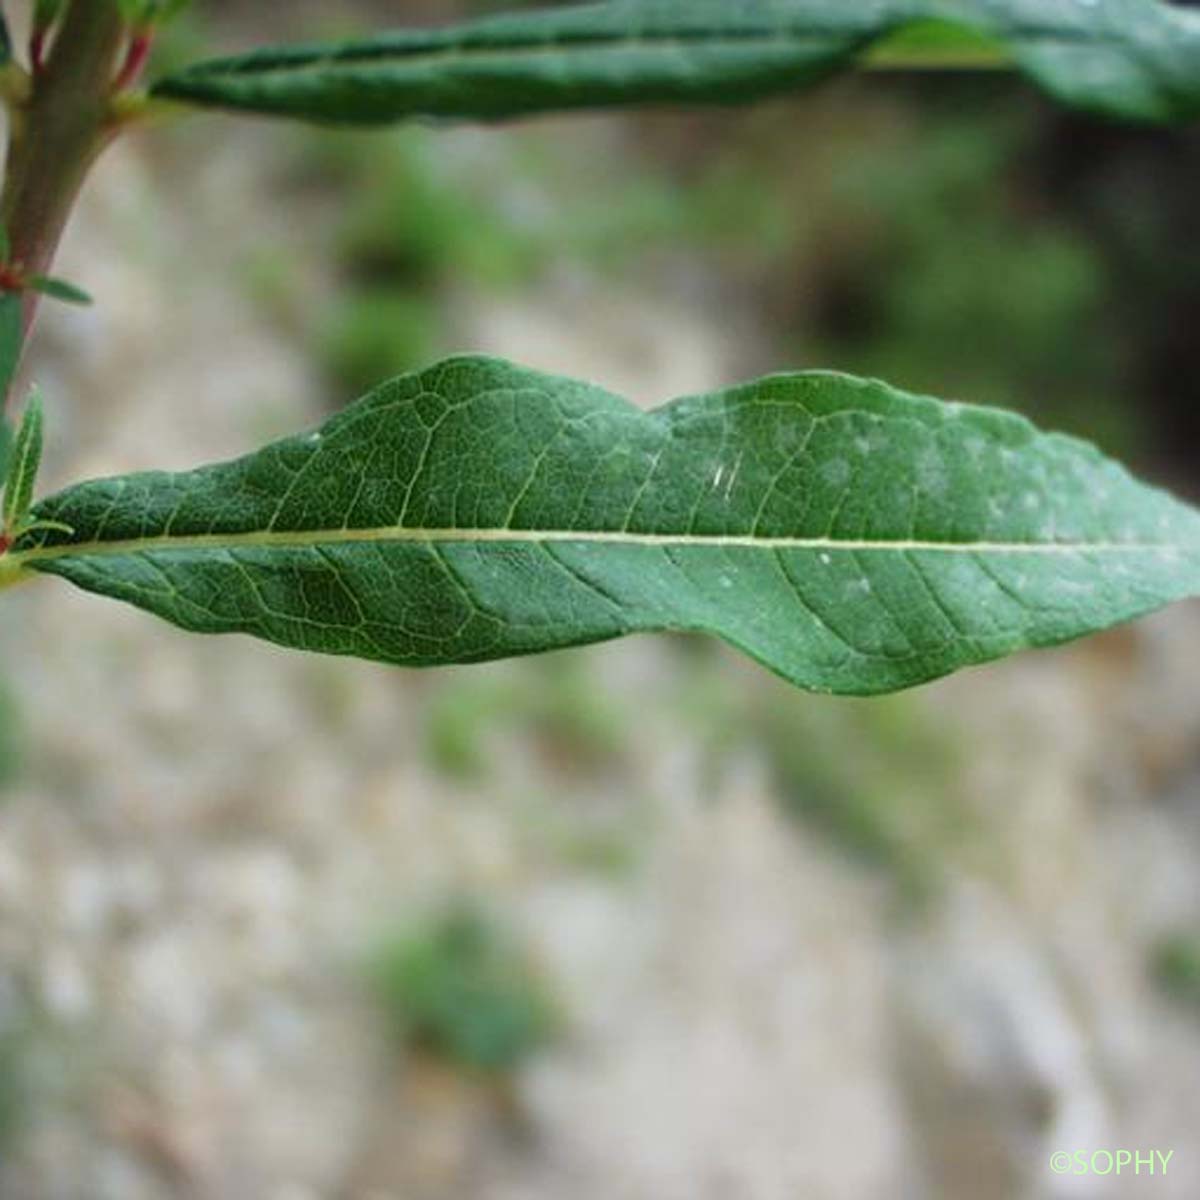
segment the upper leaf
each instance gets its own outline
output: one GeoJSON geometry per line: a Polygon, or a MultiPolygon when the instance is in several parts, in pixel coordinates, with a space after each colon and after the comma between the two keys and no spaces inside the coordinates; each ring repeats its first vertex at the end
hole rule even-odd
{"type": "Polygon", "coordinates": [[[74,526],[75,533],[25,535],[3,563],[10,577],[31,570],[56,574],[201,632],[243,631],[289,646],[417,666],[466,662],[551,649],[649,630],[701,630],[720,636],[802,687],[850,694],[894,690],[1025,647],[1056,643],[1109,625],[1200,590],[1200,514],[1129,476],[1081,441],[1040,433],[1018,416],[905,395],[882,384],[829,373],[782,375],[645,413],[598,388],[481,358],[463,358],[386,384],[311,433],[281,441],[244,458],[182,474],[149,473],[84,483],[39,504],[33,516],[74,526]]]}
{"type": "Polygon", "coordinates": [[[93,303],[92,297],[80,287],[66,280],[44,275],[35,275],[28,278],[27,285],[34,290],[51,298],[68,303],[87,306],[93,303]]]}
{"type": "Polygon", "coordinates": [[[1157,0],[653,0],[609,0],[603,3],[531,11],[435,30],[404,30],[354,42],[266,49],[243,56],[201,63],[161,80],[151,91],[159,96],[187,102],[332,122],[375,124],[422,116],[497,118],[533,112],[658,102],[730,103],[796,88],[848,64],[877,43],[931,21],[1000,43],[1020,68],[1061,101],[1113,116],[1152,121],[1184,120],[1200,114],[1200,17],[1157,0]]]}

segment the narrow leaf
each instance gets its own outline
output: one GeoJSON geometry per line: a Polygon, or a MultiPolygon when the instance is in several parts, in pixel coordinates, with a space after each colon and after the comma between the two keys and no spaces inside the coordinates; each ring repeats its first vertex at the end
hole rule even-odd
{"type": "Polygon", "coordinates": [[[250,633],[286,646],[417,666],[479,661],[656,630],[704,631],[723,638],[802,687],[846,693],[890,691],[1020,649],[1062,642],[1200,591],[1200,514],[1134,479],[1083,442],[1038,432],[1019,416],[906,395],[881,384],[831,373],[784,375],[645,412],[595,387],[482,358],[461,358],[386,384],[311,433],[282,441],[241,459],[180,474],[148,473],[79,484],[40,504],[32,515],[73,526],[70,538],[46,531],[19,541],[11,566],[60,575],[87,589],[131,602],[192,631],[250,633]]]}
{"type": "Polygon", "coordinates": [[[49,297],[77,305],[91,305],[93,301],[91,296],[81,288],[67,281],[58,278],[41,275],[34,275],[29,278],[28,285],[35,290],[49,297]]]}
{"type": "Polygon", "coordinates": [[[0,490],[4,487],[8,474],[8,469],[12,444],[12,432],[7,419],[0,413],[0,490]]]}
{"type": "Polygon", "coordinates": [[[20,361],[23,338],[23,313],[21,295],[17,292],[0,290],[0,401],[6,395],[13,382],[20,361]]]}
{"type": "Polygon", "coordinates": [[[972,35],[975,44],[1004,45],[1018,67],[1063,102],[1121,118],[1160,121],[1189,119],[1200,114],[1200,15],[1156,0],[743,0],[610,0],[604,3],[542,9],[432,30],[403,30],[355,42],[263,49],[243,56],[199,63],[162,80],[151,90],[159,96],[187,102],[330,122],[377,124],[421,116],[498,118],[534,112],[659,102],[734,103],[799,87],[851,63],[879,42],[931,22],[972,35]]]}
{"type": "Polygon", "coordinates": [[[13,533],[22,529],[30,510],[43,447],[43,413],[39,394],[34,390],[30,395],[12,449],[3,502],[3,526],[6,533],[13,533]]]}

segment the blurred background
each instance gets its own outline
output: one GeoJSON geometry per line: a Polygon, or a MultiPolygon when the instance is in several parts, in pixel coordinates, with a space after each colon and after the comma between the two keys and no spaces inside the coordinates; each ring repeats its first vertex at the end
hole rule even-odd
{"type": "MultiPolygon", "coordinates": [[[[799,694],[715,643],[657,636],[538,659],[426,673],[286,653],[245,639],[201,640],[50,579],[6,595],[0,630],[0,1195],[7,1200],[952,1200],[1200,1195],[1200,608],[1185,605],[1090,641],[969,672],[891,699],[851,702],[799,694]],[[1166,1177],[1052,1175],[1051,1150],[1174,1151],[1166,1177]]],[[[1057,111],[1009,74],[874,74],[745,110],[572,117],[493,127],[425,127],[347,134],[211,115],[136,132],[104,157],[73,223],[58,266],[97,297],[93,310],[45,309],[31,364],[48,406],[47,490],[84,476],[225,458],[318,421],[383,378],[468,348],[591,379],[648,406],[778,369],[823,366],[879,375],[910,390],[1021,409],[1045,427],[1076,431],[1194,500],[1200,412],[1200,135],[1124,128],[1057,111]]],[[[258,43],[449,19],[499,4],[199,1],[159,48],[159,66],[258,43]]]]}

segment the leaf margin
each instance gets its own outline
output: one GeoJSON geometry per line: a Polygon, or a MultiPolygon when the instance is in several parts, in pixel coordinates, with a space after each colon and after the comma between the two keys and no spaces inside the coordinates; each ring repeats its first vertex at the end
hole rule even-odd
{"type": "MultiPolygon", "coordinates": [[[[578,388],[633,426],[644,423],[647,428],[669,417],[685,426],[710,406],[737,401],[738,395],[765,388],[785,388],[800,383],[852,389],[868,403],[901,404],[905,422],[915,425],[926,420],[935,431],[952,417],[961,424],[964,438],[982,430],[996,436],[999,453],[1029,445],[1054,448],[1068,459],[1105,473],[1105,479],[1136,490],[1159,512],[1173,514],[1187,529],[1187,583],[1171,583],[1134,600],[1122,600],[1118,615],[1098,618],[1085,626],[1033,621],[1016,630],[971,631],[967,648],[946,643],[923,664],[911,664],[896,669],[879,667],[874,675],[838,674],[832,667],[806,664],[800,650],[789,646],[787,664],[762,648],[777,638],[773,628],[764,642],[761,629],[745,623],[736,611],[730,617],[718,610],[719,594],[706,597],[703,605],[681,610],[689,615],[678,618],[635,615],[623,626],[624,615],[609,629],[511,648],[441,658],[372,653],[326,645],[309,645],[293,634],[282,636],[266,632],[243,619],[242,624],[194,623],[121,591],[122,583],[112,590],[111,563],[150,551],[160,552],[161,561],[186,565],[186,553],[211,549],[216,543],[229,550],[230,532],[217,533],[211,543],[182,534],[151,544],[143,533],[132,545],[120,545],[110,526],[105,490],[164,488],[185,499],[191,484],[246,465],[263,456],[292,457],[311,451],[314,438],[325,438],[328,447],[346,422],[358,420],[371,403],[380,403],[381,388],[336,415],[319,430],[287,438],[240,459],[183,473],[152,472],[77,485],[39,504],[33,515],[41,522],[66,517],[84,531],[98,521],[113,538],[107,549],[72,543],[72,536],[46,528],[22,537],[12,553],[0,559],[0,566],[23,575],[39,571],[63,575],[84,588],[131,601],[181,626],[203,632],[251,632],[294,648],[314,649],[419,666],[447,665],[602,641],[628,633],[675,629],[709,633],[742,650],[777,674],[811,690],[866,696],[915,685],[959,668],[1001,657],[1020,649],[1055,645],[1117,622],[1127,620],[1182,597],[1200,592],[1200,515],[1159,489],[1137,483],[1125,470],[1084,441],[1058,434],[1043,434],[1021,416],[992,409],[953,404],[904,393],[885,384],[827,371],[778,374],[716,393],[682,398],[648,414],[594,386],[533,372],[481,356],[461,356],[394,382],[399,383],[457,369],[499,372],[498,378],[536,379],[548,387],[556,383],[578,388]]],[[[850,562],[864,572],[859,558],[902,549],[926,560],[942,550],[959,550],[958,561],[982,551],[1008,551],[1028,562],[1048,549],[1061,552],[1063,557],[1107,551],[1138,554],[1143,571],[1152,555],[1178,554],[1182,543],[1169,545],[1136,540],[1105,547],[1097,543],[1059,545],[1019,543],[1008,545],[897,545],[894,540],[874,545],[843,538],[836,542],[789,537],[789,551],[803,552],[811,569],[845,551],[838,563],[850,562]]],[[[578,527],[552,535],[542,528],[498,530],[489,540],[502,544],[564,542],[578,565],[581,548],[605,541],[686,544],[690,538],[668,534],[664,538],[594,534],[578,527]]],[[[456,537],[442,536],[447,532],[423,527],[389,526],[386,540],[374,536],[380,531],[366,528],[358,537],[348,523],[331,529],[323,544],[377,541],[418,543],[427,548],[480,540],[470,528],[455,530],[456,537]]],[[[767,537],[739,538],[744,543],[736,553],[766,550],[767,537]]],[[[311,532],[300,531],[298,545],[311,551],[311,532]]],[[[688,553],[698,550],[703,539],[692,538],[688,553]]],[[[243,547],[250,553],[260,548],[247,541],[243,547]]],[[[718,542],[724,550],[731,539],[723,536],[718,542]]],[[[277,548],[286,549],[286,530],[277,548]]],[[[763,560],[748,557],[756,569],[763,560]]],[[[332,488],[340,485],[330,478],[325,485],[332,488]]],[[[174,513],[187,506],[183,498],[174,513]]],[[[629,557],[628,547],[622,548],[622,557],[629,557]]],[[[280,552],[279,561],[290,556],[280,552]]],[[[650,560],[643,554],[638,563],[650,560]]]]}
{"type": "Polygon", "coordinates": [[[535,112],[673,102],[729,104],[792,90],[846,66],[907,29],[933,21],[1009,45],[1015,65],[1060,102],[1118,119],[1158,123],[1184,121],[1200,116],[1200,15],[1153,0],[880,0],[864,7],[839,0],[765,0],[757,6],[741,4],[722,27],[758,32],[759,49],[734,58],[709,82],[689,75],[671,44],[692,40],[704,50],[695,13],[709,11],[716,30],[729,0],[611,0],[607,3],[559,6],[482,18],[433,30],[402,30],[348,42],[260,48],[244,54],[195,63],[155,82],[150,95],[165,100],[345,124],[381,124],[412,117],[501,119],[535,112]],[[587,56],[621,43],[626,54],[655,27],[666,45],[661,58],[647,57],[645,79],[621,86],[599,70],[586,86],[587,56]],[[362,73],[361,97],[377,107],[355,108],[346,91],[355,62],[362,73]],[[554,79],[537,60],[557,39],[565,46],[554,79]],[[381,63],[389,54],[398,65],[391,84],[398,101],[386,103],[389,82],[381,63]],[[820,36],[829,43],[822,52],[800,44],[820,36]],[[795,43],[790,57],[782,52],[789,36],[795,43]],[[542,96],[520,95],[521,88],[542,90],[542,96]],[[410,101],[398,102],[403,88],[413,93],[410,101]],[[421,60],[445,58],[440,69],[421,60]],[[283,77],[272,95],[271,74],[283,77]]]}

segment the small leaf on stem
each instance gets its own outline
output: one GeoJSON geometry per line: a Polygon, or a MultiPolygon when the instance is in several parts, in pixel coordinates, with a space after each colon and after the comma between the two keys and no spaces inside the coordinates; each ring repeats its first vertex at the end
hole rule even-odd
{"type": "Polygon", "coordinates": [[[11,291],[2,291],[0,295],[0,409],[10,388],[19,363],[23,338],[21,294],[11,291]]]}
{"type": "Polygon", "coordinates": [[[27,281],[28,287],[46,296],[65,302],[84,306],[93,304],[92,297],[82,289],[67,281],[58,278],[41,275],[33,275],[27,281]]]}
{"type": "Polygon", "coordinates": [[[12,432],[7,420],[0,416],[0,489],[2,489],[7,477],[10,454],[12,443],[12,432]]]}
{"type": "Polygon", "coordinates": [[[2,515],[4,532],[10,535],[26,526],[41,458],[43,445],[43,413],[40,394],[35,390],[30,393],[12,451],[4,495],[2,515]]]}

